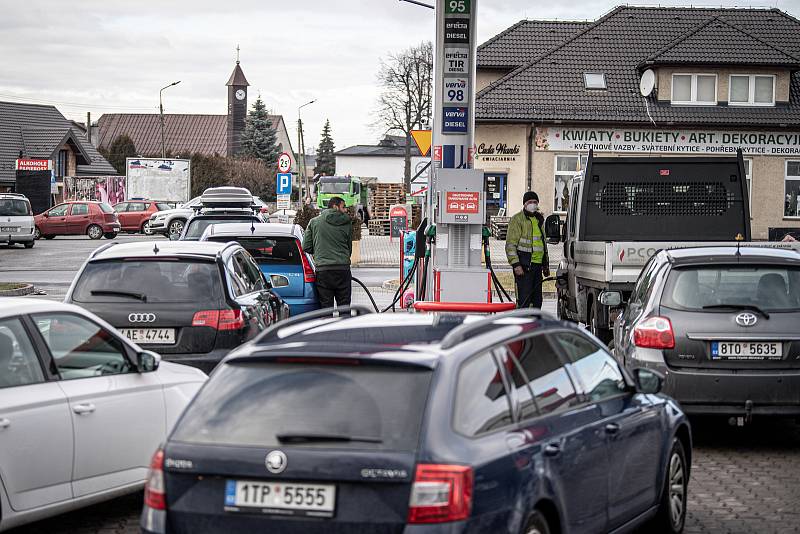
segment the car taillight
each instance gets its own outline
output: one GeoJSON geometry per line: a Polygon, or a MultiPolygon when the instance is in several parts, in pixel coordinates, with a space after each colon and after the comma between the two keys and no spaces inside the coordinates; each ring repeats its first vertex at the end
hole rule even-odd
{"type": "Polygon", "coordinates": [[[163,470],[164,454],[161,448],[153,455],[146,480],[144,498],[145,506],[157,510],[165,510],[166,506],[165,487],[163,470]]]}
{"type": "Polygon", "coordinates": [[[668,318],[656,316],[648,318],[634,328],[634,344],[638,347],[644,348],[665,349],[673,349],[675,346],[675,339],[672,327],[671,322],[668,318]]]}
{"type": "Polygon", "coordinates": [[[316,282],[316,275],[307,257],[305,252],[303,251],[302,244],[299,239],[295,241],[300,252],[304,276],[304,282],[309,283],[316,282]]]}
{"type": "Polygon", "coordinates": [[[226,309],[224,310],[205,310],[196,312],[193,317],[192,324],[193,327],[209,327],[220,331],[235,330],[243,328],[245,323],[242,313],[240,309],[226,309]]]}
{"type": "Polygon", "coordinates": [[[416,475],[412,488],[409,506],[408,522],[413,524],[428,523],[441,523],[462,520],[468,518],[471,512],[474,474],[470,466],[422,464],[417,466],[416,475]]]}

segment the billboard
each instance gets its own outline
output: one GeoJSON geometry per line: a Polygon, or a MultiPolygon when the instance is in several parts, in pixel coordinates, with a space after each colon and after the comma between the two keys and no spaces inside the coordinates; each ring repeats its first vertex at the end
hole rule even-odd
{"type": "Polygon", "coordinates": [[[127,198],[144,198],[154,200],[178,202],[185,202],[189,200],[191,184],[190,160],[181,159],[131,158],[126,158],[127,198]]]}
{"type": "Polygon", "coordinates": [[[122,176],[92,176],[74,177],[66,176],[64,179],[64,200],[68,201],[72,200],[77,201],[101,201],[113,205],[126,199],[126,179],[122,176]]]}

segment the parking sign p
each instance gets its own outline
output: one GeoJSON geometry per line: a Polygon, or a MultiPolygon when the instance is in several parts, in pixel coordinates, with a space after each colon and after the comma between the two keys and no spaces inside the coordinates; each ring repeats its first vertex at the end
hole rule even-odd
{"type": "Polygon", "coordinates": [[[277,182],[276,191],[278,195],[286,195],[291,194],[292,188],[292,177],[291,173],[277,173],[277,182]]]}

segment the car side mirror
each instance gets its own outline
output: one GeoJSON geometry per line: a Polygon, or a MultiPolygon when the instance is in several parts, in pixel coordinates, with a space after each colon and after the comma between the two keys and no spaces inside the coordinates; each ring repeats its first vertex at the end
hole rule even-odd
{"type": "Polygon", "coordinates": [[[159,368],[161,360],[161,356],[154,352],[146,350],[138,353],[137,356],[137,368],[140,373],[149,372],[154,372],[159,368]]]}
{"type": "Polygon", "coordinates": [[[561,242],[561,221],[558,215],[553,214],[547,217],[545,221],[545,233],[547,237],[547,242],[550,244],[557,244],[561,242]]]}
{"type": "Polygon", "coordinates": [[[633,371],[634,378],[638,389],[641,393],[650,394],[657,394],[662,390],[664,379],[664,375],[654,370],[643,368],[635,368],[633,371]]]}
{"type": "Polygon", "coordinates": [[[273,274],[269,277],[273,288],[278,288],[287,287],[291,284],[286,276],[273,274]]]}
{"type": "Polygon", "coordinates": [[[607,306],[614,307],[622,305],[622,293],[618,291],[604,291],[599,294],[598,300],[601,304],[607,306]]]}

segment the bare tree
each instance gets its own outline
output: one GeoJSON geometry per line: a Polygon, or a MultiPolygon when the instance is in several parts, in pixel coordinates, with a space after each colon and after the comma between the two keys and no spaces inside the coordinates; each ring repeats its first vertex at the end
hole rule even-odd
{"type": "Polygon", "coordinates": [[[378,76],[382,91],[378,99],[377,122],[389,132],[401,132],[406,138],[404,176],[406,191],[410,191],[411,171],[411,151],[412,145],[411,130],[420,129],[430,121],[432,104],[433,48],[431,41],[425,41],[396,54],[390,54],[386,60],[382,60],[378,76]]]}

